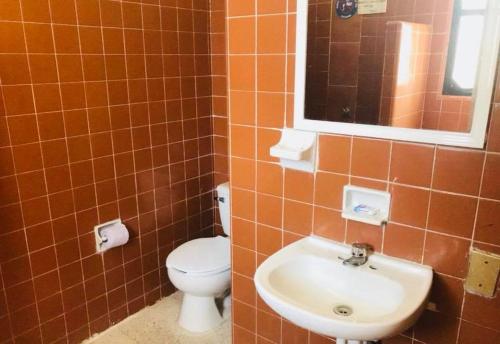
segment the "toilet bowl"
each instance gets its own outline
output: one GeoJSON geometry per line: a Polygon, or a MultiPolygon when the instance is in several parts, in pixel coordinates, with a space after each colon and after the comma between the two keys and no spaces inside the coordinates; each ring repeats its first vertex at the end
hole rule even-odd
{"type": "MultiPolygon", "coordinates": [[[[225,291],[229,289],[231,276],[230,263],[230,241],[228,237],[218,236],[211,238],[202,238],[189,241],[176,248],[167,257],[166,263],[169,279],[176,288],[183,292],[183,298],[179,318],[179,325],[190,332],[204,332],[217,326],[224,320],[216,304],[215,298],[223,295],[225,291]]],[[[229,182],[217,186],[217,191],[221,221],[225,234],[230,235],[229,202],[229,182]]]]}

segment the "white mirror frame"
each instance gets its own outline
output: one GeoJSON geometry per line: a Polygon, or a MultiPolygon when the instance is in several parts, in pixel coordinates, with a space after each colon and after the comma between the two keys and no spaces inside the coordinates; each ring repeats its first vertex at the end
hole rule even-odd
{"type": "Polygon", "coordinates": [[[484,146],[490,108],[494,87],[499,52],[500,30],[500,0],[489,0],[488,9],[481,51],[481,57],[474,94],[472,123],[470,132],[466,133],[421,129],[402,128],[372,125],[335,122],[306,119],[304,113],[305,97],[307,50],[308,0],[297,0],[296,62],[295,75],[294,128],[301,130],[359,136],[444,145],[477,148],[483,148],[484,146]]]}

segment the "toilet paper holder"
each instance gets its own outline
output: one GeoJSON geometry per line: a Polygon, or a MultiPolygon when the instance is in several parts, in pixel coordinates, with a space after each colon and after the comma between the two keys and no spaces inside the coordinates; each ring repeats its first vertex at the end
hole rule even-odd
{"type": "Polygon", "coordinates": [[[96,250],[98,253],[103,252],[107,249],[103,248],[103,244],[107,243],[108,239],[102,232],[104,229],[112,227],[116,225],[122,225],[122,223],[121,219],[117,219],[101,224],[95,226],[94,229],[96,244],[96,250]]]}

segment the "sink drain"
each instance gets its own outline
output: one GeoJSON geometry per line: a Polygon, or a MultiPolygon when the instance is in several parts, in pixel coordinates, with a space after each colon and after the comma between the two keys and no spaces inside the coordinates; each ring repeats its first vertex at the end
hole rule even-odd
{"type": "Polygon", "coordinates": [[[346,305],[337,305],[339,306],[335,306],[333,310],[335,314],[342,316],[348,316],[352,315],[353,311],[352,308],[346,305]]]}

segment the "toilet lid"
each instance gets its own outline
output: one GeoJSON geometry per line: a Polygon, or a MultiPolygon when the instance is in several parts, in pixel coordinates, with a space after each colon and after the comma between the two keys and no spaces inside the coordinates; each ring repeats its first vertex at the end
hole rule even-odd
{"type": "Polygon", "coordinates": [[[172,268],[189,273],[215,273],[230,269],[230,239],[220,236],[212,238],[202,238],[189,241],[174,249],[168,256],[166,262],[167,268],[172,268]]]}

